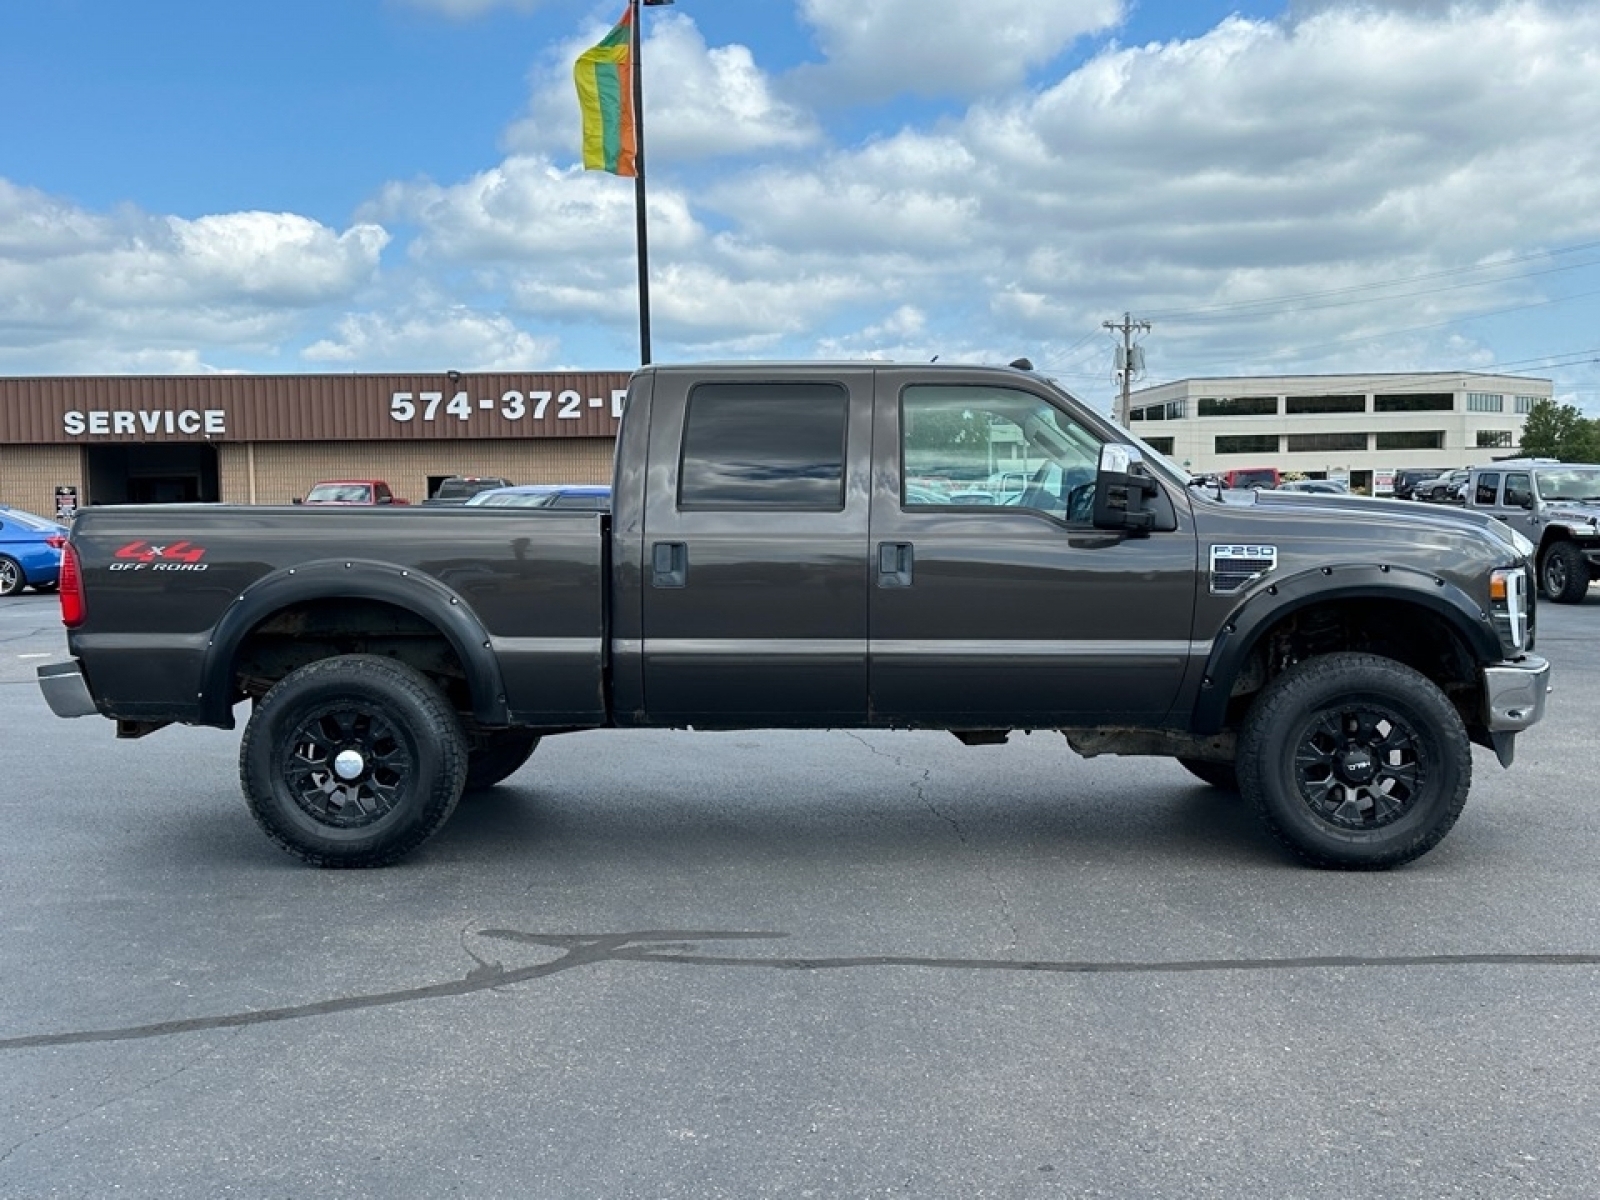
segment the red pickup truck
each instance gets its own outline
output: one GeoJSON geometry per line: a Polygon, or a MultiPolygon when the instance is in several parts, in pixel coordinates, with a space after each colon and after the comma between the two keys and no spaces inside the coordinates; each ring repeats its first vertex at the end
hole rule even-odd
{"type": "Polygon", "coordinates": [[[408,500],[395,496],[389,485],[383,480],[371,479],[324,480],[314,485],[304,498],[296,498],[293,502],[297,504],[318,505],[407,505],[408,500]]]}

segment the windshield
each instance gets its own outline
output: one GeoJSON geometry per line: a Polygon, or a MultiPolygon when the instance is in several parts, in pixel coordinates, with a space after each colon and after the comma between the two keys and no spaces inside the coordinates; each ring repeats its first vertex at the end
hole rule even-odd
{"type": "Polygon", "coordinates": [[[313,487],[308,493],[305,499],[305,503],[330,502],[355,503],[366,503],[371,501],[371,489],[368,485],[352,483],[323,484],[313,487]]]}
{"type": "Polygon", "coordinates": [[[1600,502],[1600,466],[1564,466],[1538,470],[1536,474],[1539,494],[1544,501],[1581,501],[1600,502]]]}

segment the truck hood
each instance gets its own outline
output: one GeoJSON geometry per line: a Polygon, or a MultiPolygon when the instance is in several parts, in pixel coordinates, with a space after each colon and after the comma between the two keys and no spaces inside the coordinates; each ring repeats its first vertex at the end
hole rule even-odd
{"type": "Polygon", "coordinates": [[[1257,491],[1252,499],[1242,503],[1230,502],[1229,507],[1257,508],[1287,517],[1292,513],[1315,523],[1334,522],[1346,523],[1362,518],[1381,524],[1388,532],[1400,528],[1412,528],[1420,535],[1429,532],[1462,533],[1472,529],[1508,549],[1517,557],[1525,557],[1532,545],[1497,518],[1474,510],[1408,501],[1319,493],[1257,491]]]}

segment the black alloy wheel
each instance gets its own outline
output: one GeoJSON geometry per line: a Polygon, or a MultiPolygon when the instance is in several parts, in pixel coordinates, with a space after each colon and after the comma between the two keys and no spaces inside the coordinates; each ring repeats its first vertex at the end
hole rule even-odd
{"type": "Polygon", "coordinates": [[[1301,858],[1317,866],[1344,869],[1382,869],[1406,863],[1426,853],[1446,835],[1463,809],[1471,777],[1470,743],[1461,716],[1435,683],[1411,668],[1382,656],[1342,652],[1304,660],[1269,683],[1253,704],[1241,732],[1237,762],[1242,794],[1256,807],[1271,832],[1301,858]]]}
{"type": "Polygon", "coordinates": [[[418,847],[446,821],[460,797],[467,771],[467,742],[459,720],[442,693],[425,676],[405,664],[376,656],[350,655],[313,662],[287,675],[260,701],[246,728],[240,755],[241,782],[254,817],[271,838],[290,853],[321,867],[361,867],[391,864],[418,847]]]}
{"type": "Polygon", "coordinates": [[[1551,600],[1558,603],[1575,604],[1582,603],[1587,594],[1589,583],[1588,563],[1581,549],[1573,542],[1559,541],[1548,546],[1540,563],[1539,578],[1542,589],[1551,600]]]}

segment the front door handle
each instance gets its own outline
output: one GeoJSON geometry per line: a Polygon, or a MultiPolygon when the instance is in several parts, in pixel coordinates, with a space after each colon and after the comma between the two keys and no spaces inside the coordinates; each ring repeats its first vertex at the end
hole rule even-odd
{"type": "Polygon", "coordinates": [[[652,545],[652,585],[659,588],[681,588],[686,586],[687,576],[687,545],[682,542],[657,542],[652,545]]]}
{"type": "Polygon", "coordinates": [[[882,588],[909,587],[913,580],[913,545],[908,542],[883,542],[878,544],[878,586],[882,588]]]}

